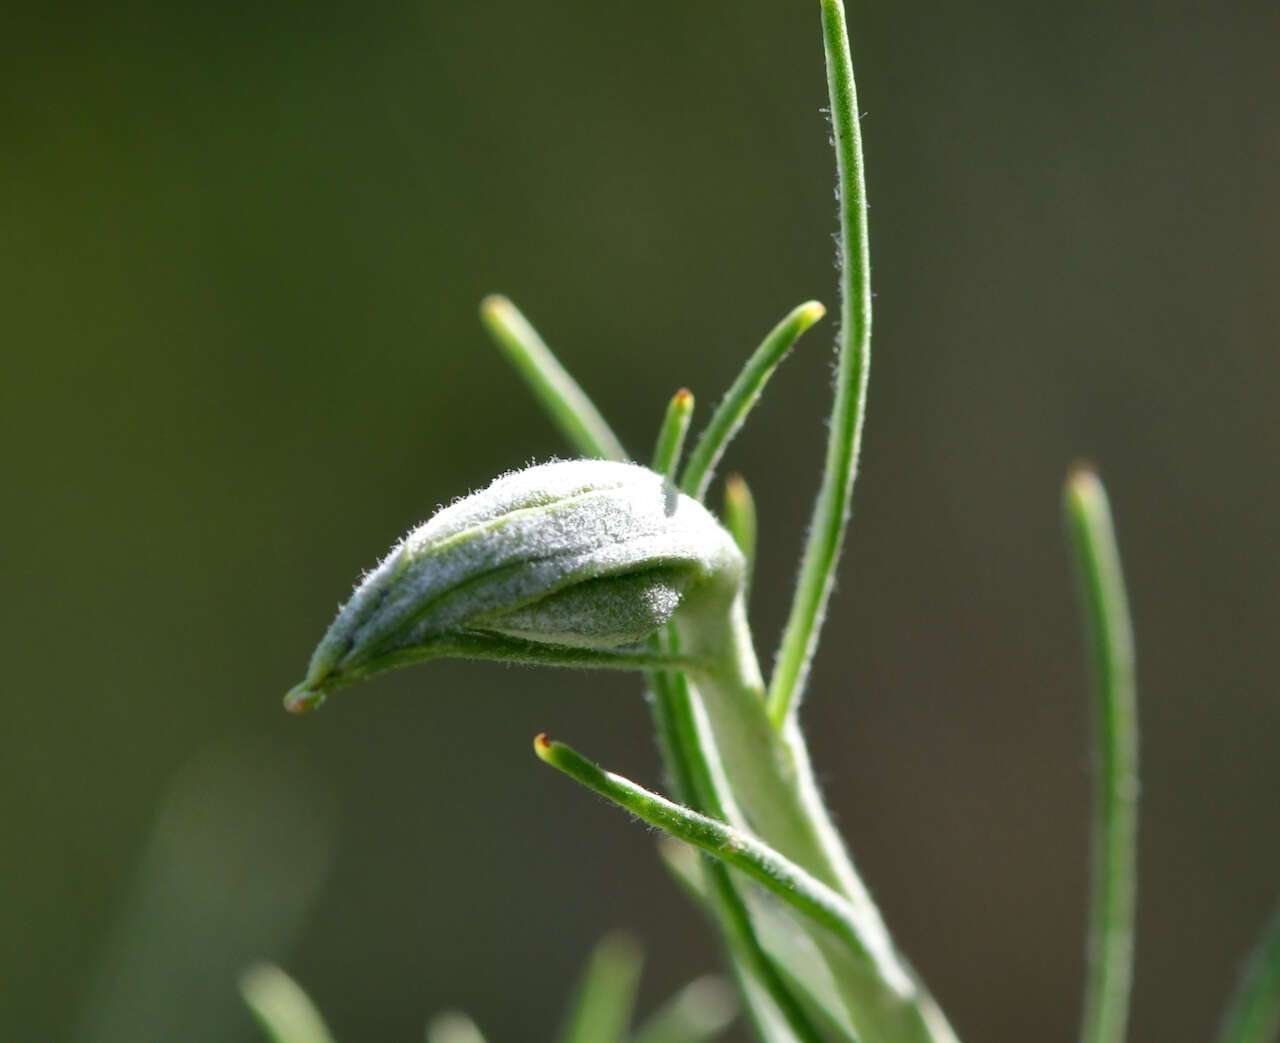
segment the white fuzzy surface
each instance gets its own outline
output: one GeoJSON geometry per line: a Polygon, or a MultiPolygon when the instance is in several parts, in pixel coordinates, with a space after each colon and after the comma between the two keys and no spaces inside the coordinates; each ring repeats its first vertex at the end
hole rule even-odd
{"type": "Polygon", "coordinates": [[[356,664],[462,630],[488,630],[537,641],[591,647],[611,647],[638,642],[671,617],[683,595],[700,582],[726,570],[741,573],[742,557],[728,534],[701,504],[675,491],[661,476],[638,465],[594,460],[545,463],[499,477],[485,489],[453,503],[407,535],[364,577],[315,652],[309,673],[311,683],[356,664]]]}

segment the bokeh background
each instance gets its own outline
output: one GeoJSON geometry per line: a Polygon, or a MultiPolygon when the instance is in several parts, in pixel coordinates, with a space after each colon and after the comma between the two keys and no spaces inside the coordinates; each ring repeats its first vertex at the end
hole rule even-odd
{"type": "MultiPolygon", "coordinates": [[[[277,959],[308,988],[343,1041],[412,1040],[438,1007],[467,1007],[496,1042],[549,1039],[587,949],[609,927],[629,928],[649,950],[643,1008],[716,963],[715,943],[656,863],[650,835],[536,762],[528,743],[545,728],[642,781],[661,781],[637,679],[446,663],[382,679],[295,720],[279,704],[353,580],[407,527],[499,472],[564,449],[475,321],[480,296],[500,289],[521,304],[637,453],[646,453],[666,399],[681,384],[713,403],[765,329],[803,298],[834,300],[832,169],[816,4],[758,0],[723,3],[147,3],[11,5],[0,16],[0,389],[4,686],[0,800],[0,1035],[12,1040],[255,1040],[234,976],[252,958],[277,959]]],[[[967,1040],[1073,1040],[1082,981],[1090,734],[1086,663],[1059,517],[1059,484],[1074,457],[1097,460],[1112,491],[1138,625],[1145,763],[1134,1041],[1205,1038],[1280,885],[1280,707],[1274,666],[1280,598],[1277,384],[1280,319],[1280,7],[1260,2],[925,3],[852,6],[869,172],[877,314],[869,420],[850,543],[804,714],[827,793],[891,925],[967,1040]]],[[[760,500],[763,547],[752,620],[766,660],[779,632],[818,472],[831,360],[830,321],[802,341],[730,454],[760,500]]]]}

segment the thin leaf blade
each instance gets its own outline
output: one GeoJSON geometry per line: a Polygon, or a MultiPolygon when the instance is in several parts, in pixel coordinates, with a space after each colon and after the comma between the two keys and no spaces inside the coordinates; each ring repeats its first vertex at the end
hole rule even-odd
{"type": "Polygon", "coordinates": [[[508,298],[492,294],[481,303],[481,318],[491,337],[523,378],[567,441],[583,456],[622,461],[630,459],[624,448],[602,415],[574,378],[564,368],[531,324],[508,298]]]}
{"type": "Polygon", "coordinates": [[[1095,737],[1097,759],[1093,821],[1093,855],[1087,985],[1081,1031],[1081,1043],[1122,1043],[1125,1037],[1132,977],[1136,889],[1138,762],[1138,725],[1132,629],[1114,527],[1104,487],[1093,471],[1079,466],[1067,480],[1063,505],[1075,555],[1086,626],[1090,636],[1095,686],[1095,737]]]}
{"type": "Polygon", "coordinates": [[[640,949],[630,937],[621,933],[613,933],[603,938],[591,954],[560,1037],[560,1043],[623,1043],[632,1017],[643,959],[640,949]]]}
{"type": "Polygon", "coordinates": [[[704,497],[716,465],[730,442],[759,398],[766,383],[800,335],[825,315],[825,307],[817,301],[809,301],[795,308],[774,327],[749,359],[714,412],[708,426],[691,452],[680,486],[685,494],[700,500],[704,497]]]}

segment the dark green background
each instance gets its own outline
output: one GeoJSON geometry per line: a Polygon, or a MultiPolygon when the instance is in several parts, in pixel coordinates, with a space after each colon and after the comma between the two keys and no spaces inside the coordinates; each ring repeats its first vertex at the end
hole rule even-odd
{"type": "MultiPolygon", "coordinates": [[[[499,289],[521,303],[637,453],[646,453],[667,396],[685,383],[709,406],[767,327],[805,297],[834,301],[832,174],[816,3],[268,3],[41,6],[0,14],[0,459],[4,658],[0,891],[0,1035],[12,1040],[251,1040],[234,992],[234,971],[254,955],[278,959],[307,986],[344,1042],[418,1039],[427,1013],[455,1003],[473,1011],[494,1042],[548,1039],[586,948],[609,926],[630,927],[650,949],[645,1006],[717,960],[710,934],[662,873],[647,833],[538,764],[528,743],[544,727],[641,781],[660,781],[638,681],[622,675],[539,673],[479,664],[439,664],[369,684],[299,721],[279,707],[349,585],[406,527],[500,471],[565,450],[476,323],[479,297],[499,289]]],[[[1059,482],[1075,456],[1098,460],[1112,492],[1138,626],[1145,759],[1135,1040],[1205,1039],[1280,881],[1280,708],[1274,668],[1280,599],[1277,385],[1280,318],[1280,8],[1269,2],[926,3],[852,8],[868,159],[877,311],[871,406],[851,540],[804,715],[826,791],[890,923],[967,1040],[1073,1040],[1081,988],[1089,787],[1087,674],[1058,511],[1059,482]]],[[[758,493],[764,549],[752,616],[766,661],[780,627],[819,466],[833,329],[830,320],[801,343],[730,455],[758,493]]]]}

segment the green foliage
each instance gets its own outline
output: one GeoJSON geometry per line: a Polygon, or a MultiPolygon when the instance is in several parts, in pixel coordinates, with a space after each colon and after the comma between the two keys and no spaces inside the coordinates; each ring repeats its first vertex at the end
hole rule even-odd
{"type": "MultiPolygon", "coordinates": [[[[720,402],[679,472],[694,401],[684,389],[667,406],[649,470],[631,464],[609,424],[523,316],[504,297],[488,297],[481,308],[484,323],[572,446],[589,460],[529,467],[446,509],[398,544],[360,585],[315,652],[306,680],[286,697],[291,709],[310,708],[328,692],[383,670],[450,654],[550,665],[594,665],[645,671],[654,723],[675,800],[601,768],[565,745],[537,737],[537,756],[581,784],[702,853],[691,861],[667,850],[667,859],[719,932],[746,1017],[765,1043],[953,1043],[957,1038],[940,1009],[895,946],[822,801],[796,713],[818,643],[845,536],[860,449],[870,362],[871,298],[866,192],[849,35],[841,0],[820,0],[838,177],[841,261],[838,361],[824,468],[772,677],[765,685],[747,623],[747,589],[758,536],[755,504],[741,478],[726,483],[723,525],[701,506],[717,465],[777,366],[798,337],[825,313],[816,301],[798,306],[765,338],[720,402]]],[[[1081,1043],[1122,1043],[1128,1018],[1136,886],[1137,709],[1131,629],[1109,506],[1097,476],[1078,470],[1067,483],[1065,502],[1095,661],[1098,763],[1089,971],[1081,1043]]],[[[640,968],[640,954],[629,940],[611,936],[592,955],[560,1038],[563,1043],[621,1043],[627,1036],[640,968]]],[[[1274,1030],[1280,987],[1274,926],[1240,988],[1222,1043],[1260,1043],[1274,1030]]],[[[679,1043],[711,1038],[725,1021],[692,985],[632,1038],[640,1043],[679,1043]]],[[[458,1018],[432,1022],[430,1043],[475,1043],[479,1031],[458,1018]]]]}
{"type": "Polygon", "coordinates": [[[260,964],[246,971],[240,980],[240,989],[245,1002],[257,1019],[272,1043],[334,1043],[320,1015],[303,990],[283,971],[274,965],[260,964]]]}
{"type": "MultiPolygon", "coordinates": [[[[711,1043],[729,1026],[737,1013],[733,998],[721,980],[707,975],[687,985],[632,1033],[631,1026],[643,960],[639,946],[627,936],[617,932],[602,939],[591,954],[567,1012],[558,1043],[711,1043]]],[[[279,967],[264,963],[248,969],[240,978],[241,995],[271,1043],[334,1043],[320,1015],[304,991],[279,967]]],[[[470,1017],[459,1011],[443,1011],[430,1019],[425,1029],[425,1043],[486,1043],[483,1034],[470,1017]]]]}

